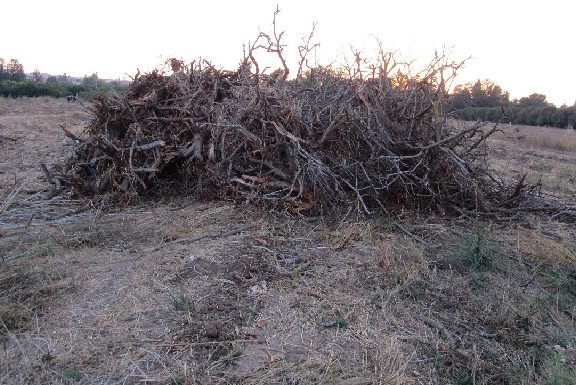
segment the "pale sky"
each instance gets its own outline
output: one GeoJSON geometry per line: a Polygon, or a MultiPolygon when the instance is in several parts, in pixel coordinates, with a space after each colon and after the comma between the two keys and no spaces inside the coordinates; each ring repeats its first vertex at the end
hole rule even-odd
{"type": "Polygon", "coordinates": [[[297,58],[297,45],[310,30],[313,22],[318,22],[314,40],[322,44],[316,55],[320,65],[341,59],[340,52],[350,52],[351,45],[369,55],[376,54],[375,37],[381,41],[385,49],[399,51],[405,59],[432,59],[435,50],[449,49],[455,61],[472,56],[455,83],[462,83],[488,78],[510,92],[512,98],[526,96],[535,92],[544,93],[552,103],[573,105],[576,100],[576,51],[574,47],[576,4],[569,0],[525,1],[499,0],[417,0],[383,1],[356,0],[347,2],[316,0],[214,0],[190,1],[76,0],[5,0],[0,2],[1,18],[0,57],[5,59],[18,58],[28,73],[37,68],[42,72],[80,76],[97,72],[100,78],[127,78],[139,69],[143,72],[151,70],[172,56],[188,61],[203,56],[222,68],[235,69],[242,57],[242,44],[258,36],[259,30],[271,31],[272,15],[277,3],[281,10],[278,20],[279,29],[284,30],[287,56],[293,61],[297,58]]]}

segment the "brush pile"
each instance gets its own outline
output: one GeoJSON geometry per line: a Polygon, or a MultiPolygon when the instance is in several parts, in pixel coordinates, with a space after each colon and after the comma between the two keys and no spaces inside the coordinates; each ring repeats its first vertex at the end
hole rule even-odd
{"type": "Polygon", "coordinates": [[[45,170],[51,180],[78,197],[113,192],[125,198],[157,192],[173,192],[220,198],[230,197],[248,202],[281,205],[297,212],[325,212],[355,209],[366,214],[377,208],[388,210],[400,207],[445,213],[494,212],[520,205],[528,190],[522,182],[509,187],[488,173],[482,147],[491,132],[478,123],[461,131],[451,127],[442,109],[446,84],[460,66],[437,56],[424,71],[411,76],[409,67],[395,62],[392,55],[381,53],[377,61],[369,64],[357,56],[355,65],[342,69],[315,67],[304,73],[302,65],[295,80],[288,80],[288,68],[268,74],[261,73],[251,51],[236,71],[219,70],[205,61],[187,65],[172,58],[166,68],[136,77],[124,95],[94,98],[91,107],[93,117],[82,139],[65,130],[77,143],[75,154],[60,173],[45,170]]]}

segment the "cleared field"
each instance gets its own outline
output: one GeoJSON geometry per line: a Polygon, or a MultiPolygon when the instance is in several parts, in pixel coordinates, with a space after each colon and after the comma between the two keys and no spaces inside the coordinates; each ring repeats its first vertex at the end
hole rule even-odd
{"type": "Polygon", "coordinates": [[[0,147],[2,155],[0,161],[0,194],[6,194],[11,188],[27,179],[27,190],[37,189],[41,190],[46,187],[39,164],[44,163],[54,163],[60,159],[64,159],[68,154],[67,150],[71,149],[71,144],[67,139],[58,125],[64,124],[73,130],[81,130],[89,115],[79,104],[68,103],[64,100],[49,98],[22,98],[18,99],[6,98],[0,98],[0,147]]]}
{"type": "MultiPolygon", "coordinates": [[[[57,125],[64,124],[79,133],[89,116],[78,104],[49,99],[0,99],[0,331],[3,346],[0,355],[0,384],[428,384],[576,384],[576,231],[574,225],[544,216],[528,216],[521,222],[504,224],[438,217],[419,218],[408,213],[402,218],[344,218],[330,225],[317,218],[302,218],[224,202],[207,202],[184,197],[110,207],[105,200],[77,201],[50,196],[39,163],[52,163],[65,157],[72,147],[57,125]]],[[[573,133],[545,128],[509,127],[493,138],[488,152],[490,164],[506,178],[528,173],[530,181],[542,180],[542,192],[574,203],[576,154],[573,133]]]]}
{"type": "Polygon", "coordinates": [[[494,139],[504,140],[524,148],[544,150],[553,150],[572,153],[576,152],[576,130],[570,129],[564,129],[545,127],[503,125],[500,132],[495,135],[494,139]]]}
{"type": "MultiPolygon", "coordinates": [[[[505,178],[516,179],[527,173],[527,182],[542,185],[542,192],[573,201],[576,191],[576,134],[576,130],[544,127],[520,126],[508,125],[499,125],[499,130],[489,139],[488,160],[492,168],[496,170],[505,178]]],[[[471,123],[460,122],[459,125],[463,126],[470,125],[471,123]]],[[[493,128],[494,123],[487,124],[487,129],[493,128]]]]}

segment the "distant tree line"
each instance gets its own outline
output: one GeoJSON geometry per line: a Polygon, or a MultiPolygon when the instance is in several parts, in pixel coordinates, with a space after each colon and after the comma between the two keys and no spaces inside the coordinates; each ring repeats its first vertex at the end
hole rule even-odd
{"type": "Polygon", "coordinates": [[[26,74],[25,76],[23,65],[19,63],[18,59],[11,59],[8,63],[2,58],[0,58],[0,81],[8,80],[15,81],[21,81],[26,79],[26,74]]]}
{"type": "Polygon", "coordinates": [[[455,117],[465,120],[480,120],[525,125],[557,127],[561,128],[576,127],[576,105],[558,107],[548,102],[545,95],[535,93],[519,99],[510,100],[508,92],[504,92],[500,86],[488,80],[479,81],[457,86],[448,99],[448,110],[455,117]]]}
{"type": "Polygon", "coordinates": [[[28,80],[23,67],[17,59],[11,59],[8,63],[0,57],[0,96],[9,97],[32,97],[47,96],[59,98],[71,95],[79,95],[88,98],[97,94],[102,93],[106,94],[115,91],[120,92],[127,88],[126,86],[117,81],[107,82],[98,78],[97,73],[90,76],[85,76],[80,85],[72,83],[66,75],[60,76],[50,76],[45,80],[38,70],[34,71],[28,80]]]}

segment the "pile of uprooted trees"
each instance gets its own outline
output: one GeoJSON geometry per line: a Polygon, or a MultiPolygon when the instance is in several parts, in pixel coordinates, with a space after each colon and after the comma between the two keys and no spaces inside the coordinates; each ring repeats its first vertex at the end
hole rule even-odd
{"type": "Polygon", "coordinates": [[[531,190],[522,181],[512,184],[502,182],[487,170],[484,154],[485,140],[493,131],[480,124],[458,129],[452,126],[443,111],[446,83],[461,65],[437,56],[425,70],[411,76],[409,66],[396,63],[392,55],[380,53],[378,60],[368,63],[357,56],[354,64],[345,68],[317,67],[299,71],[291,80],[280,51],[267,48],[280,57],[285,68],[268,74],[261,73],[253,54],[254,44],[236,71],[221,70],[204,61],[188,64],[172,59],[164,69],[137,76],[123,95],[96,97],[91,104],[92,119],[85,133],[79,137],[63,128],[77,142],[75,152],[60,172],[45,169],[51,181],[72,194],[82,196],[112,192],[125,198],[169,191],[207,197],[224,197],[282,206],[298,212],[323,212],[352,208],[365,213],[380,209],[389,210],[400,207],[445,213],[497,213],[520,206],[531,190]]]}

